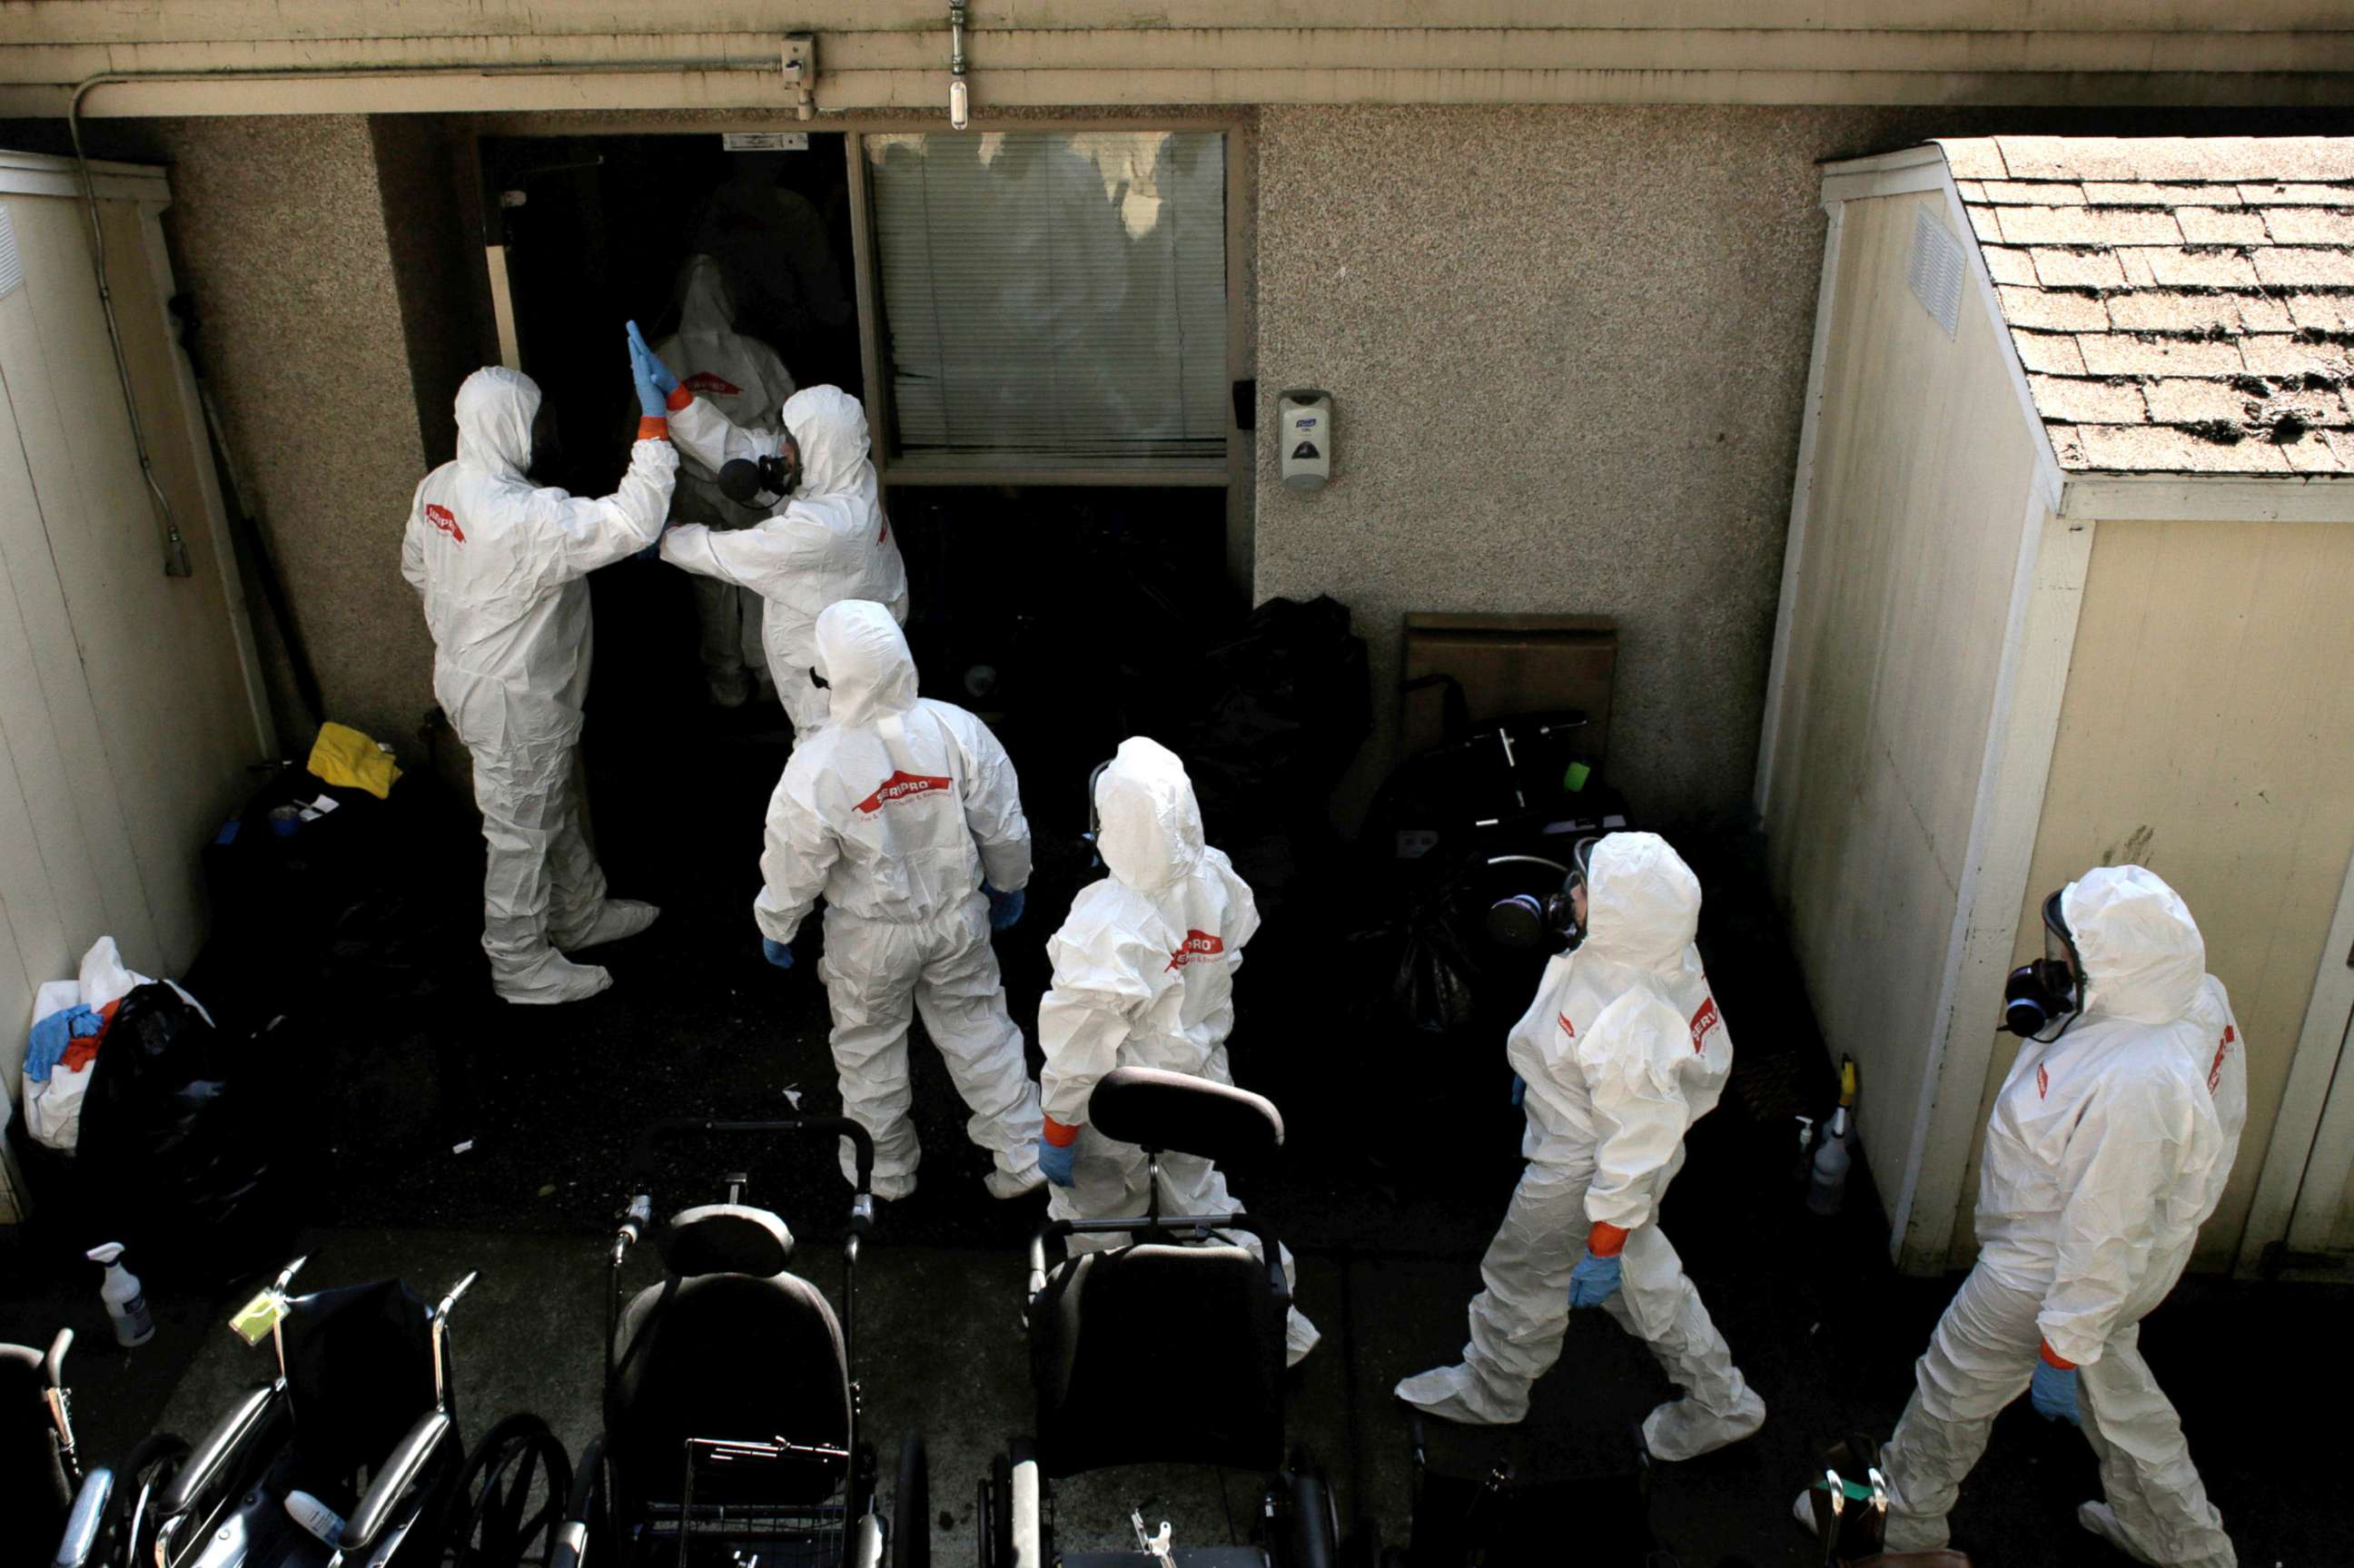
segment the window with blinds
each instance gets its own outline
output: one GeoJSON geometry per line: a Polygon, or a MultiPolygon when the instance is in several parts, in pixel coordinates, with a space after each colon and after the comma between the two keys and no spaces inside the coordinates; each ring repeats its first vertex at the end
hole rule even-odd
{"type": "Polygon", "coordinates": [[[876,258],[897,451],[911,459],[986,467],[1092,469],[1223,463],[1228,418],[1224,134],[1218,132],[1037,132],[878,134],[864,138],[872,180],[876,258]]]}

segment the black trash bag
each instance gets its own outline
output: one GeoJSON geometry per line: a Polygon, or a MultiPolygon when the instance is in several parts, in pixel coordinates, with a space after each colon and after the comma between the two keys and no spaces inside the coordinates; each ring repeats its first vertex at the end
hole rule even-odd
{"type": "Polygon", "coordinates": [[[93,1246],[110,1239],[124,1242],[143,1272],[220,1279],[269,1263],[281,1249],[292,1225],[280,1160],[287,1154],[287,1118],[279,1115],[274,1083],[283,1075],[282,1048],[267,1033],[248,1039],[227,1036],[171,985],[150,982],[122,998],[91,1067],[74,1161],[78,1225],[93,1246]]]}
{"type": "Polygon", "coordinates": [[[1398,959],[1392,982],[1392,999],[1402,1019],[1422,1033],[1443,1036],[1469,1025],[1476,1016],[1478,1006],[1474,968],[1452,920],[1426,906],[1404,922],[1398,959]]]}
{"type": "Polygon", "coordinates": [[[1365,643],[1352,632],[1349,609],[1328,596],[1303,602],[1278,597],[1254,609],[1237,634],[1204,653],[1193,685],[1205,700],[1182,747],[1214,840],[1242,839],[1267,828],[1325,821],[1331,795],[1371,731],[1371,694],[1365,643]]]}

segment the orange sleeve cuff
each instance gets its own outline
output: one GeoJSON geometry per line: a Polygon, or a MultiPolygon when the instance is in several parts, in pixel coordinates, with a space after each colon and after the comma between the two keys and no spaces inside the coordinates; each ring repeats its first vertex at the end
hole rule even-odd
{"type": "Polygon", "coordinates": [[[1043,1118],[1043,1137],[1049,1145],[1059,1148],[1069,1147],[1076,1140],[1081,1127],[1063,1124],[1049,1116],[1043,1118]]]}
{"type": "Polygon", "coordinates": [[[647,416],[642,418],[637,432],[636,440],[669,440],[668,421],[665,418],[647,416]]]}
{"type": "Polygon", "coordinates": [[[2054,1351],[2048,1342],[2044,1341],[2041,1344],[2040,1352],[2041,1358],[2046,1364],[2062,1371],[2076,1370],[2076,1364],[2062,1358],[2054,1351]]]}
{"type": "Polygon", "coordinates": [[[695,394],[683,384],[674,387],[667,396],[666,401],[668,408],[673,412],[683,410],[695,400],[695,394]]]}
{"type": "Polygon", "coordinates": [[[1597,1257],[1617,1256],[1622,1250],[1629,1233],[1626,1230],[1605,1223],[1596,1223],[1591,1229],[1586,1249],[1597,1257]]]}

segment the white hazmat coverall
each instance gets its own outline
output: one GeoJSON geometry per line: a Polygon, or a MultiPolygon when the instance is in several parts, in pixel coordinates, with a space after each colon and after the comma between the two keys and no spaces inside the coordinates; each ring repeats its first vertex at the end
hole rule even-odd
{"type": "MultiPolygon", "coordinates": [[[[767,429],[779,424],[779,410],[795,390],[795,382],[778,353],[766,343],[735,331],[735,305],[719,264],[708,256],[695,256],[687,262],[682,289],[679,330],[653,350],[686,389],[737,427],[767,429]]],[[[762,630],[763,603],[758,592],[725,578],[697,574],[693,578],[701,632],[701,659],[715,698],[732,707],[748,695],[747,669],[766,673],[762,630]]],[[[683,452],[671,514],[673,524],[699,524],[723,532],[757,525],[766,514],[731,502],[719,489],[715,470],[683,452]]]]}
{"type": "Polygon", "coordinates": [[[1469,1305],[1469,1338],[1461,1364],[1421,1373],[1396,1385],[1399,1398],[1447,1420],[1511,1425],[1526,1417],[1532,1385],[1558,1359],[1565,1333],[1572,1272],[1597,1233],[1621,1244],[1622,1287],[1603,1307],[1624,1330],[1645,1340],[1683,1396],[1655,1408],[1642,1425],[1649,1450],[1662,1460],[1688,1459],[1750,1436],[1765,1422],[1766,1405],[1739,1372],[1656,1218],[1668,1186],[1683,1163],[1686,1131],[1715,1106],[1731,1067],[1733,1047],[1694,943],[1701,897],[1697,880],[1667,842],[1651,833],[1619,832],[1600,839],[1588,862],[1586,937],[1575,949],[1551,959],[1531,1008],[1508,1036],[1508,1060],[1525,1083],[1525,1168],[1506,1215],[1481,1264],[1485,1289],[1469,1305]]]}
{"type": "MultiPolygon", "coordinates": [[[[695,524],[673,528],[662,538],[662,557],[689,571],[749,588],[763,599],[763,637],[769,668],[786,714],[801,737],[827,722],[829,694],[813,683],[815,622],[826,607],[849,599],[883,604],[897,622],[907,618],[907,592],[905,567],[881,506],[879,482],[870,461],[866,419],[859,401],[835,387],[822,386],[799,390],[782,407],[782,424],[798,443],[802,468],[801,484],[769,517],[749,529],[723,533],[695,524]]],[[[684,400],[684,387],[673,396],[671,432],[681,451],[716,472],[729,460],[773,456],[782,450],[782,431],[737,429],[704,397],[684,400]]]]}
{"type": "Polygon", "coordinates": [[[2079,1520],[2143,1562],[2179,1567],[2233,1564],[2236,1556],[2190,1457],[2178,1418],[2138,1350],[2138,1323],[2172,1289],[2227,1184],[2247,1108],[2245,1051],[2222,984],[2205,971],[2204,942],[2184,902],[2152,872],[2132,865],[2095,869],[2063,889],[2060,906],[2084,969],[2084,1016],[2052,1043],[2024,1042],[1989,1116],[1976,1213],[1980,1255],[1916,1364],[1917,1386],[1882,1458],[1892,1497],[1886,1540],[1892,1551],[1941,1547],[1959,1485],[1983,1451],[1994,1416],[2027,1390],[2043,1347],[2076,1367],[2083,1432],[2097,1456],[2107,1505],[2084,1504],[2079,1520]]]}
{"type": "MultiPolygon", "coordinates": [[[[1181,760],[1150,738],[1125,740],[1096,784],[1098,850],[1109,874],[1079,893],[1066,919],[1048,944],[1054,984],[1041,1003],[1042,1087],[1050,1136],[1060,1144],[1076,1136],[1073,1187],[1050,1187],[1049,1217],[1087,1221],[1145,1213],[1149,1166],[1143,1150],[1084,1127],[1096,1082],[1119,1065],[1149,1067],[1233,1084],[1225,1043],[1234,1022],[1233,978],[1259,920],[1251,891],[1222,852],[1206,845],[1197,803],[1181,760]]],[[[1197,1156],[1165,1151],[1158,1161],[1163,1214],[1219,1215],[1241,1210],[1214,1163],[1197,1156]]],[[[1295,1364],[1317,1344],[1320,1331],[1294,1307],[1287,1324],[1287,1360],[1295,1364]]],[[[1122,1245],[1125,1234],[1071,1235],[1073,1252],[1122,1245]]],[[[1261,1254],[1257,1239],[1239,1231],[1228,1238],[1261,1254]]],[[[1288,1247],[1280,1255],[1287,1279],[1297,1281],[1288,1247]]]]}
{"type": "MultiPolygon", "coordinates": [[[[965,709],[918,696],[916,666],[891,613],[872,601],[844,600],[816,618],[816,666],[833,690],[832,720],[798,740],[769,806],[756,918],[765,938],[789,943],[820,895],[825,896],[823,978],[833,1018],[831,1044],[846,1113],[868,1130],[875,1145],[874,1195],[893,1200],[911,1194],[921,1150],[912,1119],[907,1028],[917,1011],[969,1109],[970,1139],[994,1156],[991,1194],[1011,1198],[1039,1185],[1035,1143],[1041,1121],[1037,1091],[1025,1068],[1023,1035],[1007,1011],[981,883],[1006,894],[1023,888],[1032,869],[1031,840],[1012,763],[989,728],[965,709]]],[[[845,1143],[844,1174],[854,1169],[845,1143]]]]}
{"type": "Polygon", "coordinates": [[[541,390],[524,374],[489,366],[468,376],[455,400],[459,455],[419,483],[404,535],[402,574],[419,593],[435,647],[434,694],[471,753],[487,851],[484,943],[497,995],[514,1002],[555,1003],[592,996],[612,983],[604,968],[572,964],[561,953],[628,936],[652,923],[652,906],[606,898],[606,880],[585,834],[575,769],[592,651],[588,572],[646,547],[663,529],[678,459],[667,439],[639,439],[619,491],[605,499],[587,499],[534,485],[525,474],[541,390]]]}

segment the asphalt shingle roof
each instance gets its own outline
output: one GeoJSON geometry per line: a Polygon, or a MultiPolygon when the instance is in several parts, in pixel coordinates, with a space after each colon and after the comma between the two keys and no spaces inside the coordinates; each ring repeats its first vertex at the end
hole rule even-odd
{"type": "Polygon", "coordinates": [[[2354,473],[2354,137],[2165,139],[2000,137],[1940,140],[2041,415],[2063,468],[2078,471],[2266,474],[2354,473]]]}

